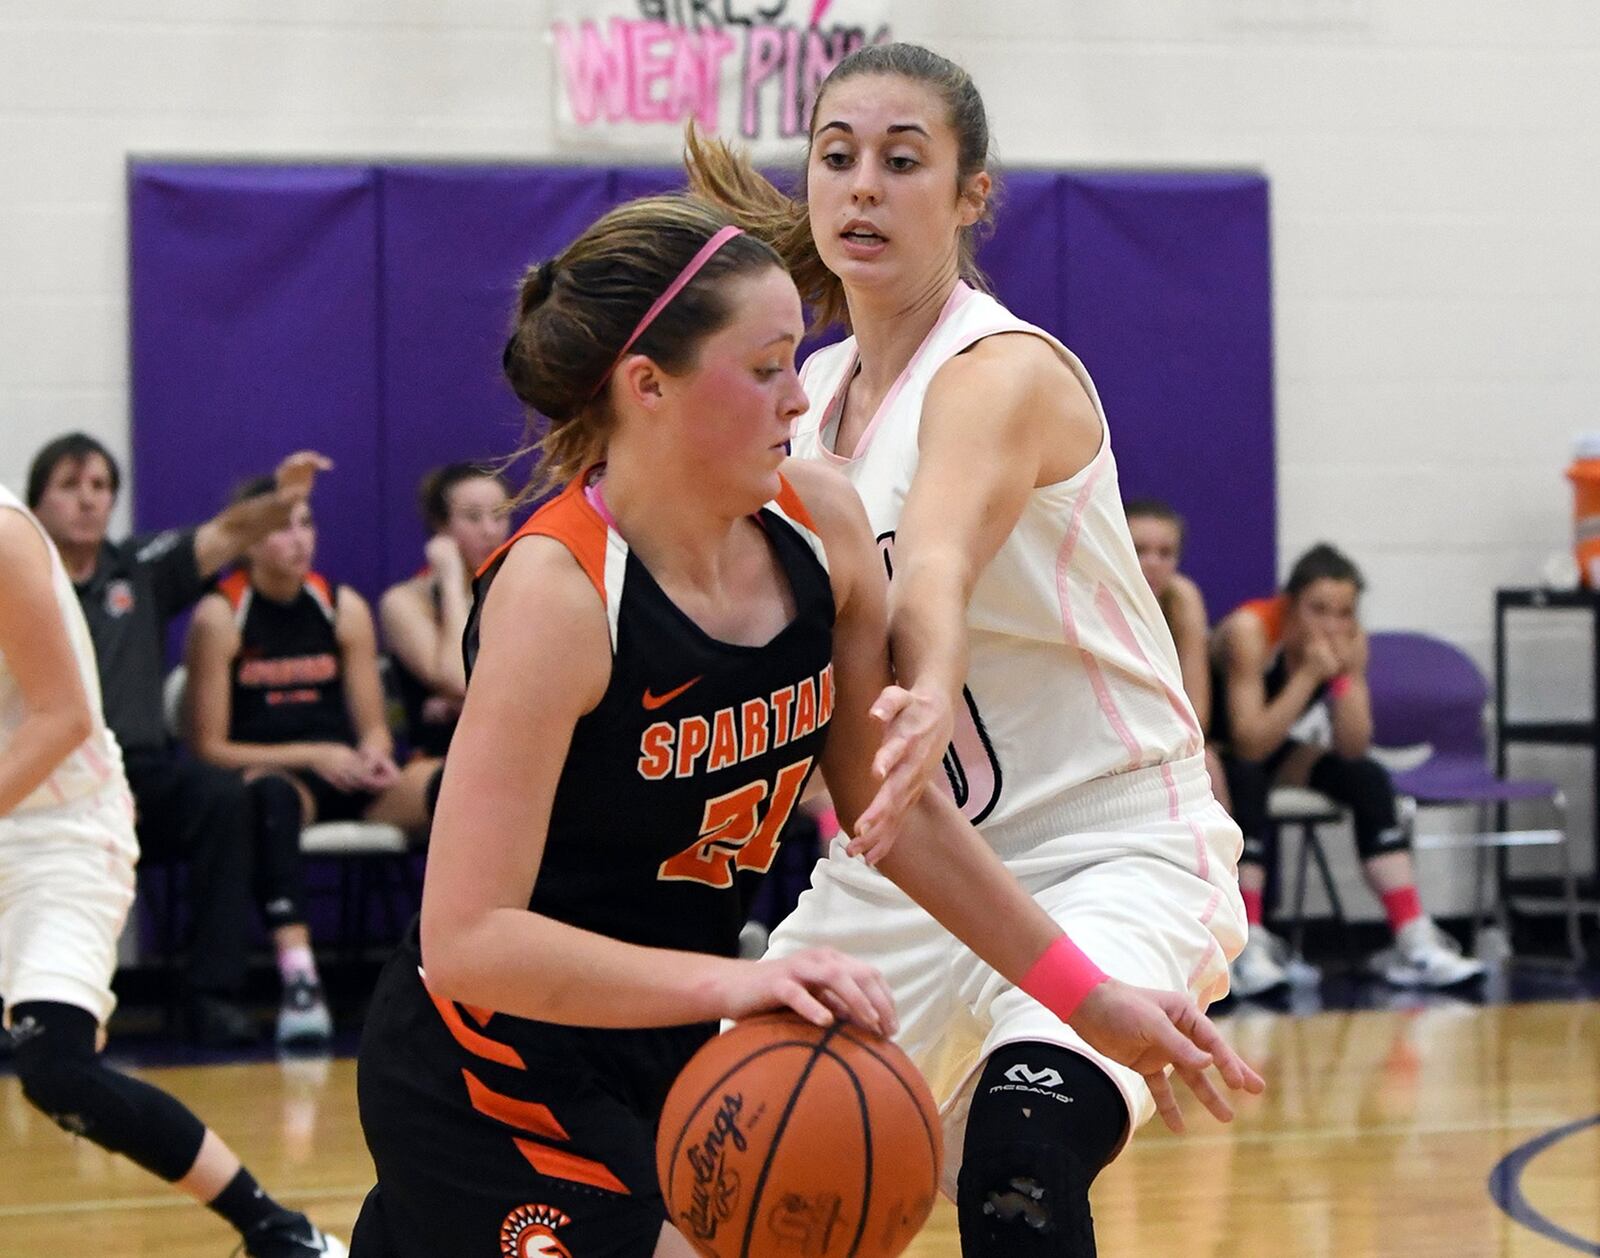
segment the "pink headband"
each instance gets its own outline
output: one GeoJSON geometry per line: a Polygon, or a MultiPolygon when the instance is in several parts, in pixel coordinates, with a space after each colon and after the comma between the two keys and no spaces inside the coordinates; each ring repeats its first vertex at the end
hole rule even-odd
{"type": "Polygon", "coordinates": [[[590,396],[591,400],[602,390],[616,368],[632,347],[672,300],[687,286],[710,259],[726,242],[743,233],[743,229],[729,224],[716,232],[691,259],[679,274],[646,312],[595,387],[590,396]]]}

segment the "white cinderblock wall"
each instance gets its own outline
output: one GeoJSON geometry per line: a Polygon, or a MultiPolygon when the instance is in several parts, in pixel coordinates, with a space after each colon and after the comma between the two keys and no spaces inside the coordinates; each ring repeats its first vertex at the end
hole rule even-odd
{"type": "MultiPolygon", "coordinates": [[[[1002,159],[1019,164],[1255,166],[1271,178],[1273,205],[1280,530],[1284,561],[1320,537],[1348,546],[1370,573],[1369,622],[1434,630],[1488,660],[1491,588],[1530,580],[1568,537],[1569,500],[1560,477],[1572,433],[1600,425],[1600,7],[1577,0],[890,0],[896,32],[958,56],[985,90],[1002,159]]],[[[0,480],[19,488],[31,450],[69,425],[90,429],[121,454],[127,451],[125,161],[128,155],[541,158],[554,154],[542,0],[0,0],[0,480]]],[[[1558,701],[1582,652],[1569,628],[1539,644],[1538,703],[1558,701]]],[[[1582,785],[1582,759],[1553,752],[1520,760],[1582,785]]],[[[1587,833],[1588,793],[1579,788],[1580,832],[1587,833]]]]}

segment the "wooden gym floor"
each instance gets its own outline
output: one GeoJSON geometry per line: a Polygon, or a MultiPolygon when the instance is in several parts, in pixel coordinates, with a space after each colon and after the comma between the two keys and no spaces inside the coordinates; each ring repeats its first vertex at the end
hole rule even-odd
{"type": "MultiPolygon", "coordinates": [[[[1246,1105],[1230,1129],[1197,1115],[1184,1139],[1150,1125],[1095,1187],[1101,1254],[1111,1258],[1180,1254],[1188,1258],[1310,1258],[1367,1255],[1401,1258],[1545,1258],[1600,1253],[1600,1001],[1487,1006],[1435,996],[1402,1008],[1296,1016],[1248,1008],[1223,1016],[1229,1035],[1269,1078],[1269,1095],[1246,1105]]],[[[0,1257],[17,1258],[89,1253],[125,1258],[224,1258],[235,1239],[225,1225],[125,1162],[65,1136],[23,1103],[15,1078],[0,1076],[0,1257]]],[[[346,1238],[372,1174],[355,1115],[352,1060],[311,1059],[140,1070],[187,1102],[231,1141],[269,1190],[346,1238]]],[[[959,1253],[953,1209],[943,1202],[909,1253],[916,1258],[954,1258],[959,1253]]]]}

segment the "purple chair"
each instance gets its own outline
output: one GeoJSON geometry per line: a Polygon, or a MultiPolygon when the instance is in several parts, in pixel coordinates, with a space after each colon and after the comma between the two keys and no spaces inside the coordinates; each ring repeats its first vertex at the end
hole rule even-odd
{"type": "Polygon", "coordinates": [[[1417,842],[1420,848],[1471,847],[1477,852],[1474,933],[1483,921],[1486,854],[1489,848],[1497,848],[1496,915],[1503,929],[1506,925],[1505,851],[1512,847],[1557,846],[1560,855],[1569,948],[1575,963],[1583,958],[1576,885],[1565,830],[1565,797],[1555,782],[1498,777],[1489,767],[1485,713],[1489,698],[1488,687],[1475,662],[1455,645],[1421,633],[1383,632],[1371,634],[1368,673],[1374,723],[1374,743],[1381,749],[1427,748],[1426,759],[1413,767],[1392,773],[1396,791],[1419,805],[1477,805],[1482,832],[1465,836],[1435,836],[1417,842]],[[1558,829],[1506,831],[1489,827],[1489,811],[1515,802],[1547,800],[1558,813],[1558,829]]]}

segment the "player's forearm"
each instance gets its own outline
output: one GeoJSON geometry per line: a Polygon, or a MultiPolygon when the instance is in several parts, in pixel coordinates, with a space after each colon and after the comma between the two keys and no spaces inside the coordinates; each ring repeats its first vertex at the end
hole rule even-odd
{"type": "Polygon", "coordinates": [[[1015,879],[981,837],[964,822],[952,803],[940,791],[926,790],[903,824],[899,838],[877,867],[998,973],[1017,984],[1062,932],[1015,879]]]}
{"type": "Polygon", "coordinates": [[[254,497],[229,506],[201,526],[195,537],[196,562],[201,575],[207,577],[238,560],[248,548],[287,523],[292,505],[290,500],[275,493],[254,497]]]}
{"type": "Polygon", "coordinates": [[[60,762],[86,739],[93,730],[93,719],[87,708],[76,707],[57,711],[30,713],[16,729],[0,761],[0,818],[8,815],[44,783],[60,762]]]}
{"type": "Polygon", "coordinates": [[[1283,690],[1272,701],[1265,705],[1253,721],[1238,722],[1233,738],[1234,749],[1247,760],[1263,760],[1284,743],[1289,733],[1316,693],[1317,683],[1308,673],[1296,672],[1291,675],[1283,690]]]}
{"type": "Polygon", "coordinates": [[[1348,758],[1358,758],[1366,755],[1370,749],[1373,732],[1369,693],[1364,678],[1346,676],[1332,704],[1333,745],[1339,755],[1348,758]]]}
{"type": "Polygon", "coordinates": [[[969,659],[969,645],[966,621],[967,591],[959,573],[952,564],[938,563],[931,558],[896,571],[890,590],[890,645],[896,680],[902,687],[946,695],[953,706],[965,684],[969,659]]]}
{"type": "Polygon", "coordinates": [[[258,769],[313,770],[319,758],[327,749],[327,743],[293,742],[277,744],[255,744],[223,739],[194,741],[193,750],[199,759],[219,767],[237,770],[258,769]]]}
{"type": "Polygon", "coordinates": [[[619,1028],[680,1025],[716,1021],[727,1011],[723,980],[729,967],[743,963],[703,954],[644,947],[618,941],[522,909],[496,908],[459,921],[431,911],[425,902],[422,918],[422,954],[430,990],[443,997],[520,1017],[568,1025],[619,1028]]]}
{"type": "Polygon", "coordinates": [[[464,593],[458,585],[444,590],[441,600],[441,627],[434,664],[432,689],[458,700],[464,697],[466,681],[462,642],[470,607],[464,593]]]}

